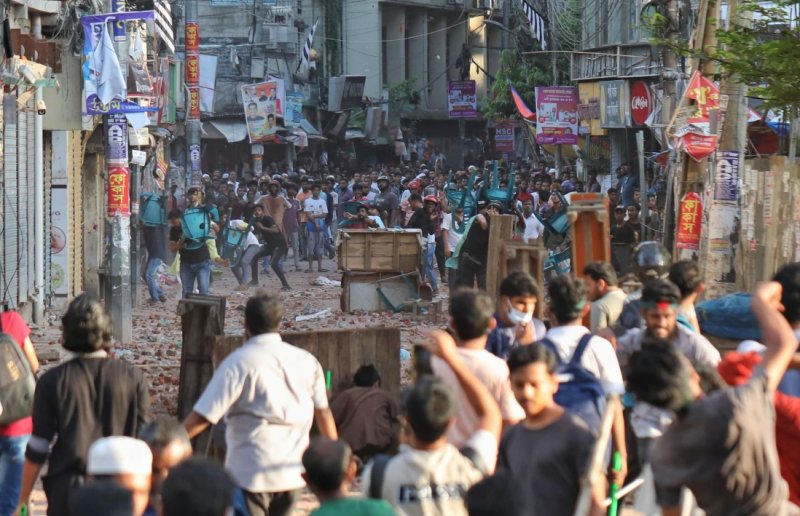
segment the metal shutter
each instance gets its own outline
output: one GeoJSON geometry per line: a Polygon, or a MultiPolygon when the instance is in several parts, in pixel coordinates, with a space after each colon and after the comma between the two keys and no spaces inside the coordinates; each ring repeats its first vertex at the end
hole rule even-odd
{"type": "Polygon", "coordinates": [[[3,134],[5,151],[4,156],[4,193],[3,258],[4,272],[3,299],[11,308],[16,308],[19,302],[18,291],[19,236],[18,207],[17,156],[17,128],[16,95],[10,94],[4,98],[3,108],[5,125],[3,134]]]}

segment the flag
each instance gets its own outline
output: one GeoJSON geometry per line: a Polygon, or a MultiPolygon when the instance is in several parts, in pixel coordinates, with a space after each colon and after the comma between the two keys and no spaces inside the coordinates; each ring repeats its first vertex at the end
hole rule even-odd
{"type": "Polygon", "coordinates": [[[108,32],[107,23],[102,23],[102,33],[96,46],[90,57],[89,67],[93,77],[93,80],[96,84],[98,97],[103,104],[107,104],[118,95],[124,95],[126,89],[126,85],[114,47],[108,32]]]}
{"type": "Polygon", "coordinates": [[[530,110],[521,96],[514,86],[510,84],[510,88],[512,96],[516,105],[517,109],[524,119],[534,121],[536,116],[535,112],[530,110]]]}
{"type": "Polygon", "coordinates": [[[302,54],[302,58],[301,62],[297,67],[298,72],[303,65],[309,66],[309,62],[310,54],[314,36],[319,20],[316,20],[311,29],[309,33],[306,41],[303,48],[302,54]]]}
{"type": "Polygon", "coordinates": [[[173,25],[173,21],[170,4],[168,0],[155,0],[154,5],[154,12],[155,28],[158,35],[174,55],[175,50],[174,35],[172,27],[173,25]]]}
{"type": "Polygon", "coordinates": [[[546,30],[545,25],[545,19],[529,4],[527,0],[520,0],[523,10],[531,25],[531,31],[534,39],[538,41],[542,50],[546,49],[546,43],[545,34],[546,30]]]}

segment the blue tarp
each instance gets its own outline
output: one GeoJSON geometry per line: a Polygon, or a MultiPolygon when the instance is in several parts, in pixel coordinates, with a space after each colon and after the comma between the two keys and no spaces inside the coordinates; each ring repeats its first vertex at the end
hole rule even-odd
{"type": "Polygon", "coordinates": [[[761,340],[761,332],[759,324],[751,308],[751,295],[744,293],[736,293],[717,299],[706,301],[696,305],[696,311],[699,323],[702,331],[719,337],[736,340],[761,340]]]}

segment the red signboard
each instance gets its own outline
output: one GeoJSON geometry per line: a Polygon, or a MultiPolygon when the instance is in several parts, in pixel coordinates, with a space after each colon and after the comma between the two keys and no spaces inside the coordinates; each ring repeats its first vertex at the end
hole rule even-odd
{"type": "Polygon", "coordinates": [[[495,122],[495,151],[500,153],[513,152],[514,150],[514,121],[506,120],[495,122]]]}
{"type": "Polygon", "coordinates": [[[694,192],[688,192],[681,201],[680,206],[676,240],[676,247],[680,249],[699,250],[699,245],[701,232],[702,214],[702,205],[700,196],[694,192]]]}
{"type": "Polygon", "coordinates": [[[690,124],[709,123],[710,119],[709,114],[709,110],[719,109],[720,91],[718,87],[710,80],[702,76],[697,70],[692,77],[689,86],[685,95],[686,98],[695,100],[695,105],[696,111],[687,122],[690,124]]]}
{"type": "Polygon", "coordinates": [[[198,22],[186,22],[185,32],[186,46],[186,51],[187,55],[192,53],[197,54],[199,51],[199,27],[198,22]]]}
{"type": "Polygon", "coordinates": [[[199,87],[195,86],[189,88],[190,97],[190,101],[188,118],[191,120],[200,120],[200,108],[199,87]]]}
{"type": "Polygon", "coordinates": [[[692,157],[695,161],[700,161],[704,158],[716,152],[718,140],[716,135],[709,136],[693,133],[689,133],[681,137],[682,144],[687,154],[692,157]]]}
{"type": "Polygon", "coordinates": [[[650,89],[646,83],[642,81],[637,81],[632,84],[630,91],[631,117],[636,125],[643,126],[653,110],[653,103],[650,89]]]}
{"type": "Polygon", "coordinates": [[[129,168],[126,166],[113,166],[108,168],[108,216],[112,217],[119,213],[125,215],[130,215],[129,204],[129,168]]]}
{"type": "Polygon", "coordinates": [[[189,55],[186,57],[186,61],[187,73],[186,78],[187,86],[191,87],[194,86],[199,86],[199,55],[189,55]]]}

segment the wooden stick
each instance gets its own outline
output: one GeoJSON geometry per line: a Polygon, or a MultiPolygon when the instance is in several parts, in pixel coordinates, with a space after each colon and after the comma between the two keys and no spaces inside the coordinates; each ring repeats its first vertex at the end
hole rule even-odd
{"type": "Polygon", "coordinates": [[[606,454],[608,450],[612,427],[615,415],[621,408],[620,398],[616,395],[611,395],[608,399],[606,409],[604,414],[600,433],[595,445],[593,456],[587,471],[581,479],[581,489],[575,511],[573,516],[586,516],[590,513],[592,501],[592,488],[595,484],[598,478],[604,477],[604,467],[606,463],[606,454]]]}

